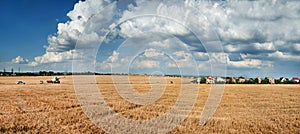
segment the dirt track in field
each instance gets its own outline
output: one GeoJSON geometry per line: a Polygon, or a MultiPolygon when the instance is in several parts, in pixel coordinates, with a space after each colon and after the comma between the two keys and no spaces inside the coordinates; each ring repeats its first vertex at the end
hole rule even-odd
{"type": "MultiPolygon", "coordinates": [[[[201,84],[198,91],[199,95],[192,111],[186,120],[169,133],[300,133],[300,85],[226,85],[221,104],[212,118],[203,126],[198,125],[200,114],[204,105],[210,89],[210,85],[201,84]]],[[[78,101],[73,88],[73,81],[71,76],[61,76],[61,84],[39,84],[40,79],[45,81],[53,77],[0,77],[0,133],[16,133],[30,132],[34,133],[43,132],[68,133],[105,133],[101,129],[92,123],[84,113],[78,101]],[[14,84],[19,80],[25,81],[26,85],[18,85],[14,84]]],[[[109,106],[116,112],[125,117],[130,119],[141,120],[159,117],[172,108],[175,103],[180,91],[181,87],[188,86],[189,79],[171,78],[166,78],[165,84],[166,90],[159,100],[152,104],[144,106],[133,104],[123,99],[115,89],[114,82],[110,76],[96,76],[97,85],[109,106]],[[168,82],[172,80],[174,84],[168,82]]],[[[145,93],[150,91],[149,77],[143,76],[129,76],[129,83],[136,92],[145,93]]],[[[127,77],[123,76],[118,77],[124,77],[124,84],[127,77]]]]}

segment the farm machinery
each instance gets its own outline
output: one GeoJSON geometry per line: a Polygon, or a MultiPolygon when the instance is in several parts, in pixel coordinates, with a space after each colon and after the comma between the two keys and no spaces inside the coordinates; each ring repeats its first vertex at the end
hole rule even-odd
{"type": "Polygon", "coordinates": [[[55,77],[53,79],[49,80],[47,80],[47,84],[48,83],[60,84],[60,80],[59,79],[61,78],[55,77]]]}

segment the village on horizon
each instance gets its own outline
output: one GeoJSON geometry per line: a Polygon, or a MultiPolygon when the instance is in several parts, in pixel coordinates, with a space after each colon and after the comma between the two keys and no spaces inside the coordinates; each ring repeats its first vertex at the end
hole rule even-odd
{"type": "MultiPolygon", "coordinates": [[[[173,77],[189,77],[195,79],[190,83],[199,84],[204,84],[202,83],[211,84],[300,84],[299,78],[298,77],[294,77],[290,79],[285,77],[281,77],[277,79],[270,77],[260,78],[262,77],[250,78],[246,78],[242,76],[237,77],[227,76],[226,77],[222,76],[205,76],[185,75],[177,75],[167,74],[162,76],[173,77]]],[[[1,73],[0,71],[0,76],[51,76],[72,75],[142,75],[149,76],[149,74],[141,74],[121,73],[107,73],[87,72],[75,72],[77,73],[71,72],[66,72],[68,71],[62,72],[47,71],[31,72],[20,72],[19,68],[18,72],[14,72],[13,67],[10,72],[8,72],[4,69],[1,73]]],[[[158,75],[156,76],[160,76],[162,75],[158,75]]]]}

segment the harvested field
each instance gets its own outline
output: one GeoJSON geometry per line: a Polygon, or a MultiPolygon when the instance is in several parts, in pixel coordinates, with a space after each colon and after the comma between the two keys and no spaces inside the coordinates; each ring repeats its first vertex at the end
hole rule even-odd
{"type": "MultiPolygon", "coordinates": [[[[201,84],[198,91],[199,95],[192,111],[187,118],[170,133],[300,133],[300,85],[226,85],[221,103],[213,117],[203,127],[198,124],[201,111],[202,111],[210,89],[210,85],[201,84]]],[[[39,84],[40,79],[44,81],[53,77],[0,77],[0,133],[20,133],[29,132],[33,133],[44,132],[67,133],[106,133],[92,123],[84,113],[77,99],[73,86],[73,81],[71,76],[61,76],[61,84],[39,84]],[[19,80],[25,81],[26,85],[18,85],[14,84],[19,80]]],[[[133,104],[123,99],[115,89],[112,78],[108,75],[96,76],[96,83],[107,104],[116,112],[125,117],[130,119],[143,120],[159,117],[172,108],[179,94],[181,87],[186,87],[190,86],[189,79],[171,78],[167,77],[164,85],[167,88],[161,98],[154,103],[145,106],[133,104]],[[168,82],[173,80],[174,84],[168,82]]],[[[129,83],[124,82],[123,84],[130,84],[136,92],[145,93],[150,91],[149,77],[143,76],[129,76],[129,83]]],[[[128,78],[124,76],[116,76],[122,80],[128,78]]],[[[117,82],[122,84],[122,81],[117,82]]]]}

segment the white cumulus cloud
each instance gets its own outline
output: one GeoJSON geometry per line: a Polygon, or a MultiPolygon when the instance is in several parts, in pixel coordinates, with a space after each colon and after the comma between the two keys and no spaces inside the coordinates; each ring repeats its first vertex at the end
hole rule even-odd
{"type": "Polygon", "coordinates": [[[150,57],[155,57],[164,55],[164,53],[156,50],[157,49],[149,48],[151,49],[146,49],[144,53],[145,56],[149,58],[150,57]]]}
{"type": "Polygon", "coordinates": [[[147,69],[159,68],[160,64],[160,62],[159,61],[151,60],[141,60],[143,61],[138,61],[133,65],[136,65],[136,67],[141,68],[149,68],[147,69]]]}
{"type": "MultiPolygon", "coordinates": [[[[39,64],[55,62],[63,62],[67,60],[71,60],[75,57],[86,56],[90,54],[89,51],[84,51],[79,55],[75,49],[93,49],[103,40],[110,45],[111,41],[117,38],[126,40],[131,38],[134,48],[128,48],[128,53],[143,47],[139,45],[148,45],[147,50],[144,50],[144,57],[135,63],[138,67],[151,68],[155,68],[159,66],[161,61],[156,61],[148,58],[162,56],[162,52],[173,57],[174,61],[170,62],[166,62],[165,66],[174,67],[176,62],[178,66],[189,67],[196,61],[207,61],[225,63],[230,67],[237,68],[255,68],[272,67],[274,62],[281,61],[299,61],[299,57],[300,47],[299,43],[300,31],[300,1],[280,1],[276,0],[264,1],[198,1],[191,0],[181,1],[159,1],[137,0],[135,4],[129,5],[128,9],[120,11],[117,7],[117,1],[103,0],[87,0],[78,2],[74,7],[67,15],[71,20],[64,23],[59,23],[57,27],[57,33],[49,36],[45,54],[35,57],[33,64],[39,64]],[[224,47],[216,45],[219,40],[224,47]],[[189,54],[186,49],[192,51],[189,54]],[[225,53],[219,53],[224,49],[225,53]],[[219,50],[216,52],[210,52],[215,50],[219,50]],[[159,51],[153,51],[154,48],[159,51]],[[217,35],[218,38],[213,38],[217,35]]],[[[100,62],[104,66],[115,61],[119,65],[125,64],[131,61],[134,57],[127,57],[111,49],[112,55],[100,62]]],[[[201,67],[204,65],[197,64],[201,67]]]]}
{"type": "Polygon", "coordinates": [[[276,51],[276,52],[268,54],[268,57],[271,58],[277,59],[281,59],[289,61],[299,61],[300,59],[300,55],[293,55],[291,54],[278,51],[276,51]]]}
{"type": "Polygon", "coordinates": [[[13,63],[20,64],[25,64],[29,63],[29,60],[27,59],[22,58],[24,57],[18,56],[10,61],[13,63]]]}
{"type": "Polygon", "coordinates": [[[112,55],[108,57],[109,58],[105,61],[108,63],[116,62],[118,59],[119,53],[115,51],[113,51],[112,55]]]}

